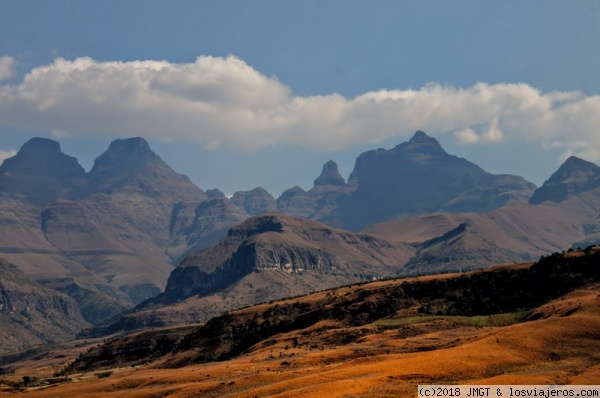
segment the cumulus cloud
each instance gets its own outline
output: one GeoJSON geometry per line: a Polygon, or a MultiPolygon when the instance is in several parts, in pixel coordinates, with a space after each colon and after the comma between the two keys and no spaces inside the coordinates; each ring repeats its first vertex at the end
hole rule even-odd
{"type": "Polygon", "coordinates": [[[472,128],[468,128],[454,132],[454,135],[459,142],[463,144],[473,144],[481,142],[490,143],[499,142],[503,140],[503,132],[498,128],[498,119],[493,119],[492,121],[477,129],[477,131],[472,128]]]}
{"type": "Polygon", "coordinates": [[[10,79],[15,76],[16,67],[16,63],[14,58],[9,56],[0,56],[0,81],[10,79]]]}
{"type": "Polygon", "coordinates": [[[491,144],[507,141],[524,140],[562,147],[565,152],[585,153],[589,156],[600,156],[600,96],[585,96],[578,92],[558,92],[544,93],[526,84],[478,84],[465,88],[433,84],[410,90],[378,90],[350,98],[337,94],[314,96],[295,96],[291,89],[274,77],[265,76],[234,55],[225,58],[202,56],[192,63],[177,64],[164,61],[102,62],[83,57],[70,61],[58,57],[52,64],[34,68],[17,84],[0,86],[0,124],[32,129],[53,131],[56,136],[108,134],[118,137],[140,135],[153,139],[198,141],[210,148],[228,147],[243,149],[253,149],[283,142],[318,148],[335,149],[364,143],[374,144],[390,138],[405,139],[418,128],[432,134],[452,134],[462,144],[491,144]]]}

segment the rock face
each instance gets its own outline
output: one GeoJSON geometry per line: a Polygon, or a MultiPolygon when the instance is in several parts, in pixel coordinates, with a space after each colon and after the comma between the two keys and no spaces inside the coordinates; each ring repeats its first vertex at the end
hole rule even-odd
{"type": "Polygon", "coordinates": [[[379,149],[361,154],[349,179],[348,186],[356,188],[347,196],[343,198],[332,213],[321,220],[327,223],[339,227],[352,230],[359,230],[373,223],[439,211],[454,212],[484,212],[498,208],[512,201],[526,201],[536,187],[519,176],[489,174],[476,165],[466,160],[446,153],[438,141],[419,130],[408,142],[401,144],[390,150],[379,149]]]}
{"type": "Polygon", "coordinates": [[[22,350],[32,345],[62,341],[74,337],[80,329],[89,325],[83,318],[76,303],[70,297],[40,285],[28,277],[15,266],[0,258],[0,353],[22,350]]]}
{"type": "Polygon", "coordinates": [[[178,300],[194,295],[205,295],[225,288],[252,272],[273,271],[301,275],[305,273],[313,273],[322,274],[324,278],[333,275],[348,281],[371,280],[397,274],[401,259],[407,257],[407,251],[375,237],[332,229],[322,224],[277,213],[270,213],[262,216],[251,218],[230,230],[226,239],[209,248],[189,256],[172,272],[162,300],[178,300]]]}
{"type": "Polygon", "coordinates": [[[559,168],[546,182],[534,192],[529,202],[532,204],[539,204],[545,201],[550,201],[559,203],[577,194],[600,187],[600,167],[593,163],[571,156],[559,168]]]}

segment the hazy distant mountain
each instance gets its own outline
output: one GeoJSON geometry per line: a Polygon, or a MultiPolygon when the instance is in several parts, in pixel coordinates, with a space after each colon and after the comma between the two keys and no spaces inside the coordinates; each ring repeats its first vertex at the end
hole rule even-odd
{"type": "Polygon", "coordinates": [[[454,212],[484,212],[498,208],[512,201],[527,201],[536,186],[521,177],[509,175],[492,175],[471,162],[446,153],[438,141],[419,130],[409,141],[401,144],[390,150],[379,149],[362,153],[358,158],[347,185],[353,188],[352,192],[341,200],[333,212],[321,220],[331,225],[352,230],[359,230],[372,223],[408,217],[426,213],[443,211],[454,212]]]}
{"type": "Polygon", "coordinates": [[[335,208],[341,197],[349,192],[350,188],[346,186],[346,182],[339,172],[337,163],[333,161],[328,161],[323,167],[321,174],[314,182],[313,188],[307,191],[297,186],[284,191],[281,196],[277,199],[277,206],[279,211],[298,217],[319,220],[331,213],[335,208]]]}
{"type": "Polygon", "coordinates": [[[413,244],[417,249],[417,255],[408,262],[406,270],[422,272],[482,268],[499,263],[537,259],[542,254],[563,250],[573,247],[586,247],[600,242],[600,187],[581,192],[559,203],[548,201],[538,204],[512,203],[499,209],[484,213],[434,213],[401,220],[375,224],[368,227],[364,231],[395,243],[404,242],[413,244]]]}
{"type": "Polygon", "coordinates": [[[225,237],[230,228],[243,222],[248,216],[243,209],[231,203],[225,196],[201,202],[200,204],[183,202],[178,203],[174,208],[171,219],[170,234],[172,241],[166,252],[176,265],[180,263],[186,255],[203,249],[216,243],[225,237]]]}
{"type": "Polygon", "coordinates": [[[547,201],[551,201],[559,203],[577,194],[600,187],[600,167],[592,163],[571,155],[546,182],[534,192],[528,203],[537,204],[547,201]]]}
{"type": "Polygon", "coordinates": [[[257,187],[249,191],[237,191],[231,198],[231,203],[241,208],[249,215],[258,215],[264,213],[277,211],[277,205],[275,200],[271,194],[261,187],[257,187]]]}

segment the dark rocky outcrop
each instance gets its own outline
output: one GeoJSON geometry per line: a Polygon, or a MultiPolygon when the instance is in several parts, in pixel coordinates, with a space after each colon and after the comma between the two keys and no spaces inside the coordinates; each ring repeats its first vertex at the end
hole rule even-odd
{"type": "Polygon", "coordinates": [[[584,160],[574,156],[570,156],[558,169],[542,186],[535,190],[529,202],[532,204],[539,204],[545,201],[550,201],[558,203],[562,202],[571,197],[581,193],[587,191],[600,187],[600,167],[593,163],[584,160]]]}

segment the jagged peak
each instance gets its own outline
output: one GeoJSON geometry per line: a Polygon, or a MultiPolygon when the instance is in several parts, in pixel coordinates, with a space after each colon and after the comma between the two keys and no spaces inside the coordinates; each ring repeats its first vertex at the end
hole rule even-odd
{"type": "Polygon", "coordinates": [[[559,203],[573,196],[586,191],[598,188],[600,185],[600,167],[593,163],[571,155],[550,177],[544,184],[535,191],[529,201],[532,204],[539,204],[545,201],[551,201],[559,203]]]}
{"type": "Polygon", "coordinates": [[[330,160],[324,164],[320,176],[314,180],[314,186],[344,186],[346,183],[344,179],[339,172],[337,162],[330,160]]]}
{"type": "Polygon", "coordinates": [[[422,148],[427,147],[431,149],[432,148],[443,150],[441,145],[438,140],[428,135],[424,131],[418,130],[408,142],[405,149],[422,148]]]}
{"type": "Polygon", "coordinates": [[[412,138],[409,141],[409,142],[415,140],[427,140],[431,139],[435,140],[424,132],[425,131],[419,130],[417,131],[416,131],[412,138]]]}
{"type": "Polygon", "coordinates": [[[583,169],[588,170],[600,170],[600,167],[594,163],[580,158],[576,156],[570,156],[559,168],[559,170],[572,170],[574,169],[579,170],[583,169]]]}
{"type": "Polygon", "coordinates": [[[541,188],[545,186],[568,183],[573,184],[583,184],[592,179],[600,178],[600,167],[593,163],[571,155],[565,162],[563,162],[556,172],[554,172],[541,188]]]}

